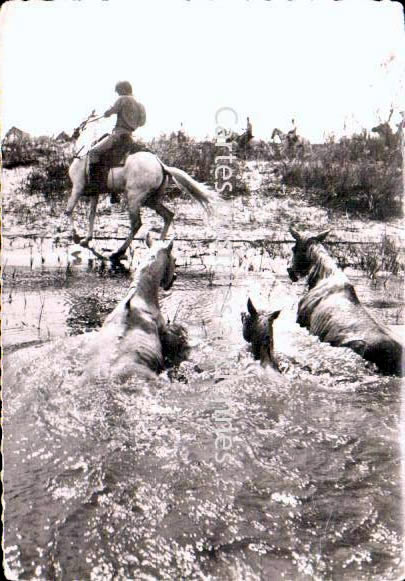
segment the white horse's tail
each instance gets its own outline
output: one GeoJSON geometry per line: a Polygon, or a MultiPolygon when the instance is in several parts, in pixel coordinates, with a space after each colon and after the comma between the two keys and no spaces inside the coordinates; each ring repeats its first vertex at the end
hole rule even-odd
{"type": "Polygon", "coordinates": [[[215,201],[215,197],[214,192],[204,185],[199,183],[190,176],[183,170],[173,167],[166,166],[160,159],[159,161],[164,169],[173,179],[178,187],[190,195],[199,202],[207,213],[210,214],[212,210],[212,205],[215,201]]]}

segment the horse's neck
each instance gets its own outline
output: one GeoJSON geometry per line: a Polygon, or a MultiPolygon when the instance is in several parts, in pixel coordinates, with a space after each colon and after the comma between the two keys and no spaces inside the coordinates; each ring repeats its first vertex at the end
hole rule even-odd
{"type": "Polygon", "coordinates": [[[323,246],[319,244],[313,244],[309,250],[309,258],[312,265],[309,271],[308,278],[308,283],[310,290],[320,281],[337,273],[344,274],[339,268],[332,257],[331,257],[323,246]]]}
{"type": "Polygon", "coordinates": [[[263,367],[270,367],[279,372],[279,367],[277,362],[274,357],[273,350],[274,352],[273,338],[271,337],[261,343],[260,350],[260,362],[263,367]]]}
{"type": "Polygon", "coordinates": [[[146,303],[151,304],[157,308],[159,308],[159,288],[163,273],[164,265],[159,263],[162,261],[153,260],[153,262],[149,262],[139,268],[131,286],[136,288],[137,295],[143,299],[146,303]]]}
{"type": "Polygon", "coordinates": [[[383,124],[382,124],[376,127],[375,132],[381,137],[388,137],[392,134],[393,134],[392,130],[389,124],[387,123],[383,124]]]}

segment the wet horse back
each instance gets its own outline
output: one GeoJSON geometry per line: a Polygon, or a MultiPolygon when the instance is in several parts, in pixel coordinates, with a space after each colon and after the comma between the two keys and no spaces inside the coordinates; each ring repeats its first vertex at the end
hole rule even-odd
{"type": "Polygon", "coordinates": [[[160,341],[157,333],[151,334],[139,328],[128,331],[123,337],[111,337],[106,349],[105,334],[100,330],[98,340],[91,345],[88,355],[87,375],[100,378],[104,377],[125,379],[133,375],[151,376],[161,371],[163,364],[160,341]]]}
{"type": "Polygon", "coordinates": [[[377,321],[358,300],[355,293],[345,288],[329,293],[325,293],[325,289],[313,289],[300,301],[298,318],[301,323],[322,340],[336,346],[347,346],[368,360],[377,364],[380,369],[390,372],[401,373],[403,348],[387,327],[377,321]]]}

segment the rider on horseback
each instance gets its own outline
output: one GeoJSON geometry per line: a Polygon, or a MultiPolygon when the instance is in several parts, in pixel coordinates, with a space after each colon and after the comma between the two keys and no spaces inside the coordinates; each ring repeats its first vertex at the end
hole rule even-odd
{"type": "Polygon", "coordinates": [[[89,194],[98,194],[98,182],[101,177],[99,163],[101,155],[108,151],[112,151],[117,145],[126,141],[130,144],[132,132],[145,123],[145,111],[143,105],[136,101],[132,95],[132,86],[127,80],[116,83],[115,90],[119,96],[113,106],[104,113],[104,117],[109,117],[115,113],[117,116],[116,124],[111,135],[97,143],[89,152],[89,182],[87,190],[89,194]]]}

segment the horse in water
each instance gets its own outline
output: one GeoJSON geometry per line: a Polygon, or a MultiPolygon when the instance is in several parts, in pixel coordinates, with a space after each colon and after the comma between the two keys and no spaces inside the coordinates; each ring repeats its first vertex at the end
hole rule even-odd
{"type": "Polygon", "coordinates": [[[299,325],[308,329],[322,341],[327,342],[334,346],[349,347],[365,359],[374,363],[384,373],[401,375],[403,371],[402,359],[403,347],[386,326],[376,321],[361,303],[352,284],[344,273],[337,265],[322,244],[329,232],[325,231],[315,236],[298,232],[290,227],[290,232],[296,243],[293,249],[292,261],[287,270],[291,280],[295,282],[301,277],[307,277],[308,291],[299,301],[297,319],[299,325]]]}
{"type": "Polygon", "coordinates": [[[158,241],[153,244],[148,236],[146,241],[151,250],[149,254],[139,266],[126,295],[109,315],[100,329],[89,344],[86,355],[87,365],[85,371],[86,380],[93,379],[118,378],[121,382],[134,375],[146,377],[152,377],[163,370],[167,350],[172,352],[186,347],[185,331],[177,325],[171,327],[166,325],[159,306],[158,292],[160,287],[166,290],[170,289],[175,279],[175,260],[172,254],[173,241],[167,242],[158,241]]]}
{"type": "MultiPolygon", "coordinates": [[[[114,167],[108,171],[107,188],[110,192],[126,192],[130,222],[130,231],[124,243],[110,256],[110,260],[117,260],[124,255],[142,224],[140,214],[141,206],[146,206],[156,211],[164,219],[164,225],[161,235],[161,239],[165,238],[174,216],[173,212],[163,205],[161,199],[171,176],[177,186],[196,199],[209,214],[214,198],[214,193],[207,187],[199,183],[182,170],[174,167],[167,166],[155,155],[146,151],[140,151],[128,156],[123,167],[114,167]]],[[[88,162],[87,155],[81,157],[75,157],[69,169],[69,176],[72,183],[72,191],[64,214],[69,218],[74,242],[86,247],[93,236],[94,228],[94,222],[99,195],[91,195],[88,232],[86,238],[80,238],[77,233],[73,217],[73,211],[79,199],[85,192],[88,162]]]]}
{"type": "Polygon", "coordinates": [[[280,315],[280,310],[271,313],[271,314],[256,310],[250,298],[247,302],[248,313],[241,313],[241,318],[243,326],[243,336],[246,342],[251,343],[253,355],[256,360],[260,360],[262,366],[265,367],[269,366],[279,372],[278,363],[274,355],[273,328],[273,322],[280,315]]]}

